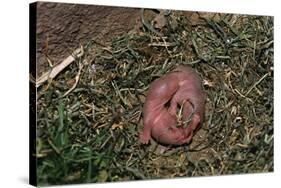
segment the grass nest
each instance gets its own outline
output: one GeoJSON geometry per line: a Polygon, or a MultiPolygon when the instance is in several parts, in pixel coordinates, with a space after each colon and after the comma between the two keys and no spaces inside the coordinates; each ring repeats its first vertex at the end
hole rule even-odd
{"type": "Polygon", "coordinates": [[[164,36],[158,36],[148,27],[142,26],[141,30],[127,33],[115,39],[108,46],[94,39],[90,41],[83,47],[84,55],[78,58],[52,81],[41,86],[37,90],[37,125],[36,150],[38,185],[67,184],[93,182],[109,182],[148,179],[251,173],[273,171],[273,17],[225,14],[197,14],[196,22],[182,12],[176,11],[165,16],[166,25],[158,30],[164,36]],[[158,145],[155,141],[148,145],[140,145],[139,140],[139,133],[143,126],[142,117],[142,108],[148,88],[152,81],[170,71],[179,64],[189,65],[197,70],[203,81],[203,86],[207,96],[205,119],[190,145],[173,148],[162,154],[156,151],[158,145]],[[75,83],[77,78],[78,82],[72,91],[65,94],[75,83]]]}

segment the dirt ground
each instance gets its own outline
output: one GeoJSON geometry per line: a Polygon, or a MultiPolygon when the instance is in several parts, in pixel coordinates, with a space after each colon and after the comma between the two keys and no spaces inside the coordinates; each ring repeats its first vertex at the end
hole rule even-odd
{"type": "Polygon", "coordinates": [[[92,38],[98,39],[104,43],[108,42],[113,38],[125,32],[127,32],[134,28],[140,16],[140,12],[135,9],[131,8],[97,6],[91,6],[75,4],[47,3],[39,2],[37,12],[37,56],[38,70],[39,74],[44,70],[45,70],[48,65],[47,57],[55,64],[60,62],[82,44],[83,45],[92,38]]]}

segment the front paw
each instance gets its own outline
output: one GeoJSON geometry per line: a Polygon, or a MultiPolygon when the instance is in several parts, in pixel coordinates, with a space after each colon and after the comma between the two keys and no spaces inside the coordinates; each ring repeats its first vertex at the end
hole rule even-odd
{"type": "Polygon", "coordinates": [[[189,132],[184,134],[186,135],[183,135],[179,136],[176,140],[176,142],[178,145],[187,144],[191,142],[193,135],[193,131],[189,132]]]}
{"type": "Polygon", "coordinates": [[[139,138],[141,144],[148,144],[151,137],[148,135],[141,134],[140,136],[140,140],[139,138]]]}

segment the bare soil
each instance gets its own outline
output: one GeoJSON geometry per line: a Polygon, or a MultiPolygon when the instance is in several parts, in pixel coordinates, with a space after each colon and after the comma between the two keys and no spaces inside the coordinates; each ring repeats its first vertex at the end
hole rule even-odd
{"type": "Polygon", "coordinates": [[[53,64],[58,63],[70,54],[74,49],[78,48],[80,44],[83,45],[93,38],[97,39],[103,42],[108,42],[113,38],[125,32],[127,32],[133,29],[140,17],[140,9],[130,8],[99,6],[72,4],[39,2],[37,12],[37,63],[38,67],[37,72],[40,74],[48,65],[47,56],[53,64]]]}

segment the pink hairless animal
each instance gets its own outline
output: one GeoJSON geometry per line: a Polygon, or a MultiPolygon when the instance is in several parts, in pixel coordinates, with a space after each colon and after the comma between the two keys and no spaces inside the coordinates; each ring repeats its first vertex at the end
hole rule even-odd
{"type": "Polygon", "coordinates": [[[171,72],[153,82],[150,87],[144,104],[143,114],[144,120],[144,128],[140,136],[140,143],[147,144],[151,138],[151,136],[161,144],[174,145],[182,145],[190,142],[193,136],[193,132],[198,126],[204,117],[206,95],[202,89],[201,84],[201,80],[195,70],[188,66],[183,66],[181,65],[171,72]],[[180,110],[182,118],[179,118],[179,112],[180,110]],[[182,107],[179,111],[179,105],[182,107]]]}

